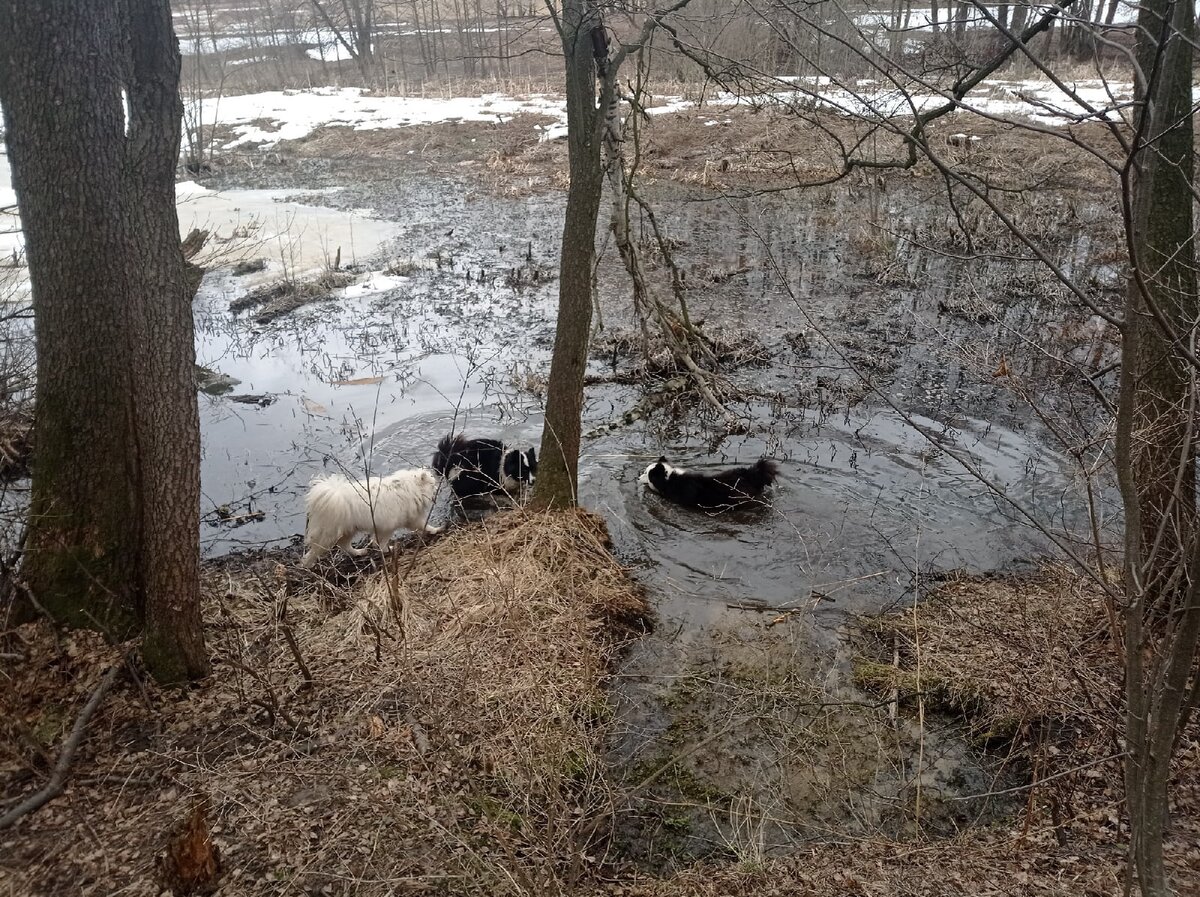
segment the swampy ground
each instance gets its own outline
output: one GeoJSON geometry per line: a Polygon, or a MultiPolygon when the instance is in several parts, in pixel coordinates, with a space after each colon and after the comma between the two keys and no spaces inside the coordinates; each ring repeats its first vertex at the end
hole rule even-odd
{"type": "MultiPolygon", "coordinates": [[[[921,170],[780,192],[780,170],[749,151],[762,129],[799,126],[739,109],[658,117],[650,131],[642,188],[666,229],[694,320],[724,354],[722,395],[745,431],[729,435],[661,356],[643,354],[622,265],[602,225],[597,329],[586,397],[580,499],[604,524],[501,513],[422,549],[410,542],[388,570],[346,563],[312,580],[295,573],[306,483],[318,471],[376,472],[427,463],[438,438],[452,429],[536,443],[553,331],[566,146],[538,139],[528,120],[361,131],[327,127],[302,140],[228,153],[199,185],[181,185],[181,225],[212,230],[196,312],[201,399],[209,629],[231,681],[190,698],[206,725],[188,723],[188,698],[145,697],[165,714],[152,734],[132,692],[111,727],[131,734],[53,821],[35,823],[20,845],[36,890],[110,861],[133,871],[128,893],[150,893],[155,839],[133,839],[115,860],[84,832],[87,809],[103,810],[110,838],[129,801],[158,795],[144,826],[186,816],[190,792],[203,792],[228,874],[219,893],[537,893],[607,889],[637,893],[947,893],[1110,893],[1118,886],[1123,832],[1112,746],[1115,661],[1101,645],[1080,661],[1082,687],[1047,688],[1045,666],[1013,659],[1077,657],[1103,624],[1098,599],[1071,575],[1042,565],[1054,552],[1037,524],[1070,540],[1090,538],[1081,440],[1101,418],[1074,365],[1110,389],[1113,335],[995,232],[984,259],[966,257],[940,180],[921,170]],[[686,512],[639,491],[637,473],[659,455],[701,470],[773,456],[784,472],[768,506],[717,517],[686,512]],[[48,844],[75,829],[93,846],[70,862],[48,844]],[[1030,608],[1049,615],[1032,627],[1007,625],[1030,608]],[[280,632],[288,619],[307,673],[280,632]],[[518,574],[551,562],[546,582],[518,574]],[[128,752],[146,751],[143,784],[128,752]]],[[[1058,154],[1051,139],[988,125],[973,152],[984,170],[1027,166],[1041,185],[1019,211],[1102,303],[1119,301],[1119,275],[1108,262],[1117,232],[1097,174],[1058,154]]],[[[29,634],[46,658],[85,657],[93,674],[107,655],[94,646],[56,650],[29,634]]],[[[1102,541],[1117,513],[1103,476],[1092,483],[1102,541]]],[[[1196,751],[1181,760],[1180,808],[1195,807],[1196,751]]],[[[1194,862],[1185,825],[1171,848],[1177,866],[1194,862]]],[[[657,277],[664,268],[642,221],[634,225],[657,277]]],[[[102,875],[79,889],[103,894],[102,875]]]]}

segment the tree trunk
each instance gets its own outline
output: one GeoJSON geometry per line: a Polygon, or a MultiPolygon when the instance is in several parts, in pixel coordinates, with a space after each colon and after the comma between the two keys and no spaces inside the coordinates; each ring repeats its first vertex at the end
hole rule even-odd
{"type": "Polygon", "coordinates": [[[193,325],[175,208],[174,174],[180,140],[179,53],[167,0],[128,0],[123,4],[81,4],[68,0],[0,0],[0,86],[13,179],[23,223],[32,284],[37,354],[37,446],[24,573],[31,589],[55,617],[71,625],[99,628],[117,639],[143,633],[146,663],[159,679],[175,681],[208,673],[199,617],[199,432],[194,371],[193,325]]]}
{"type": "Polygon", "coordinates": [[[570,179],[561,251],[559,305],[555,343],[552,357],[539,470],[533,501],[538,507],[561,507],[576,504],[584,377],[587,360],[593,305],[592,291],[596,228],[602,189],[600,117],[596,96],[596,72],[591,33],[600,20],[589,0],[563,0],[561,21],[562,41],[565,55],[570,179]]]}
{"type": "Polygon", "coordinates": [[[1029,11],[1029,5],[1025,2],[1018,2],[1011,16],[1011,31],[1015,34],[1020,34],[1024,31],[1029,11]]]}
{"type": "Polygon", "coordinates": [[[1122,358],[1121,404],[1124,428],[1120,433],[1126,473],[1126,505],[1135,504],[1137,526],[1126,526],[1126,553],[1131,562],[1143,566],[1138,579],[1150,612],[1184,588],[1177,575],[1190,557],[1196,512],[1192,413],[1188,407],[1193,370],[1177,347],[1187,348],[1198,313],[1193,235],[1193,130],[1191,109],[1192,21],[1190,13],[1176,15],[1176,30],[1160,53],[1161,18],[1175,5],[1169,0],[1147,0],[1139,14],[1138,59],[1143,72],[1156,73],[1149,84],[1139,81],[1138,143],[1127,186],[1132,254],[1122,358]]]}
{"type": "Polygon", "coordinates": [[[1142,74],[1135,86],[1139,107],[1132,167],[1124,184],[1131,262],[1125,317],[1117,430],[1117,468],[1125,514],[1126,656],[1127,739],[1126,788],[1134,859],[1142,895],[1169,895],[1162,853],[1169,773],[1177,729],[1183,719],[1182,696],[1195,655],[1200,608],[1196,607],[1196,578],[1200,573],[1200,556],[1196,546],[1194,369],[1183,353],[1197,350],[1193,329],[1199,312],[1193,237],[1193,128],[1191,111],[1194,22],[1192,6],[1164,0],[1146,0],[1139,9],[1136,54],[1142,74]]]}
{"type": "Polygon", "coordinates": [[[961,1],[958,5],[955,16],[955,34],[960,40],[965,36],[967,23],[970,13],[970,5],[961,1]]]}

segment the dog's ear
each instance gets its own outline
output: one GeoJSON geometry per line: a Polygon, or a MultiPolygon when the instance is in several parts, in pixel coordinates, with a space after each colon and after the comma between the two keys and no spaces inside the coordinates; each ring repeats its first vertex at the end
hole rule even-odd
{"type": "Polygon", "coordinates": [[[530,447],[528,450],[528,455],[529,463],[531,467],[535,467],[537,464],[537,452],[536,447],[530,447]]]}
{"type": "Polygon", "coordinates": [[[665,468],[668,464],[668,459],[664,456],[660,456],[656,464],[665,468]]]}

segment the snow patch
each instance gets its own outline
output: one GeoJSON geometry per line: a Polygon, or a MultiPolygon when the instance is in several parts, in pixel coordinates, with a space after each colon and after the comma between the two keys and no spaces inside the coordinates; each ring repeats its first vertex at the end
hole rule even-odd
{"type": "Polygon", "coordinates": [[[408,282],[410,278],[397,275],[390,275],[383,271],[372,271],[367,273],[363,279],[341,290],[340,294],[344,297],[349,299],[372,295],[388,291],[408,282]]]}
{"type": "Polygon", "coordinates": [[[499,122],[520,114],[533,114],[551,117],[565,123],[565,103],[562,99],[540,95],[518,98],[496,93],[475,97],[453,97],[449,98],[382,96],[368,95],[362,88],[329,88],[310,91],[276,91],[204,100],[204,119],[232,127],[238,136],[225,147],[230,148],[253,143],[269,148],[282,140],[302,139],[323,126],[344,126],[359,130],[375,130],[453,121],[476,121],[499,122]],[[265,128],[256,122],[269,122],[265,128]]]}

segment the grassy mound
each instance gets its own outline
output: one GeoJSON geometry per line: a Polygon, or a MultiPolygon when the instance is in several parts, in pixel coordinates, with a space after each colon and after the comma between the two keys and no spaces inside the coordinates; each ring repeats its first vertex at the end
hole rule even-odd
{"type": "Polygon", "coordinates": [[[871,624],[884,646],[893,646],[899,662],[893,663],[890,650],[881,652],[880,663],[865,661],[855,669],[859,683],[883,694],[894,689],[899,699],[910,702],[920,692],[927,705],[965,716],[979,738],[1010,738],[1032,727],[1055,728],[1086,722],[1089,727],[1110,725],[1115,718],[1110,700],[1120,692],[1120,669],[1111,642],[1103,598],[1093,583],[1068,568],[1051,566],[1034,576],[1022,575],[961,579],[943,583],[915,611],[881,616],[871,624]]]}
{"type": "MultiPolygon", "coordinates": [[[[586,877],[613,804],[599,753],[609,716],[603,685],[615,653],[645,618],[645,604],[609,551],[603,521],[582,511],[544,515],[512,513],[455,531],[415,554],[403,554],[344,593],[314,578],[299,589],[285,566],[209,570],[206,616],[215,669],[213,679],[187,695],[159,691],[150,682],[121,681],[94,717],[66,794],[1,835],[0,879],[11,881],[14,894],[159,894],[156,858],[200,797],[223,867],[218,894],[547,893],[586,877]]],[[[53,763],[57,743],[113,653],[88,634],[71,634],[60,645],[44,625],[21,630],[19,660],[5,660],[7,718],[18,720],[30,739],[6,738],[0,769],[7,795],[32,791],[42,782],[46,757],[25,742],[32,740],[53,763]],[[78,696],[60,706],[40,699],[50,692],[78,696]]]]}

